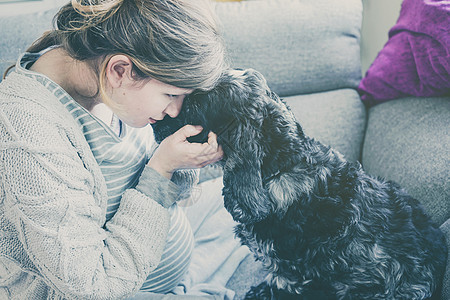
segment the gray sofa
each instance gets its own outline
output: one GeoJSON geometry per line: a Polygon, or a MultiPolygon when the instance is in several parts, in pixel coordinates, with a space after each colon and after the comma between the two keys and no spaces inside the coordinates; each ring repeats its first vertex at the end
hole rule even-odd
{"type": "MultiPolygon", "coordinates": [[[[449,140],[450,98],[407,98],[392,100],[367,109],[362,102],[356,89],[361,78],[360,40],[363,8],[361,0],[249,0],[240,2],[220,2],[215,5],[223,30],[230,57],[230,64],[235,67],[256,69],[266,76],[269,86],[287,101],[307,134],[340,151],[348,160],[361,162],[368,173],[398,182],[416,198],[422,202],[427,211],[446,234],[448,243],[450,243],[449,140]]],[[[19,53],[44,30],[50,27],[50,21],[55,11],[0,19],[0,69],[14,62],[19,53]]],[[[243,262],[227,285],[236,291],[236,298],[240,298],[252,283],[258,282],[263,274],[250,258],[243,262]]],[[[450,268],[448,263],[442,299],[450,299],[450,268]]]]}

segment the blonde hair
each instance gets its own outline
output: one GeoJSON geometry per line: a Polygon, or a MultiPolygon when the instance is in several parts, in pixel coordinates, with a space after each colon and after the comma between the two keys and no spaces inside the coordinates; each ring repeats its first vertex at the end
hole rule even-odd
{"type": "Polygon", "coordinates": [[[53,45],[60,45],[75,59],[88,62],[98,76],[99,93],[105,101],[106,66],[112,55],[119,54],[127,55],[133,63],[133,75],[137,79],[153,78],[168,84],[187,89],[208,90],[214,87],[224,68],[226,68],[224,44],[218,30],[216,20],[208,1],[192,0],[73,0],[62,7],[55,17],[55,29],[47,32],[28,49],[29,52],[38,52],[53,45]]]}

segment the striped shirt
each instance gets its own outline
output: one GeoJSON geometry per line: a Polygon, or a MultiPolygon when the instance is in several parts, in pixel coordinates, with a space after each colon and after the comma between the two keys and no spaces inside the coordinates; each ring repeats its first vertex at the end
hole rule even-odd
{"type": "MultiPolygon", "coordinates": [[[[126,189],[135,187],[154,147],[154,142],[152,128],[148,126],[143,128],[132,128],[127,126],[114,116],[111,125],[107,125],[88,111],[78,103],[58,85],[47,77],[41,74],[27,70],[27,67],[37,60],[46,50],[39,53],[25,53],[20,62],[19,71],[33,78],[42,84],[57,97],[79,124],[106,181],[108,197],[108,202],[106,216],[107,221],[113,217],[119,206],[122,195],[126,189]]],[[[159,293],[167,293],[175,287],[187,270],[194,243],[192,231],[189,222],[180,208],[175,204],[170,207],[171,224],[165,249],[158,266],[148,277],[141,289],[147,291],[159,293]]]]}

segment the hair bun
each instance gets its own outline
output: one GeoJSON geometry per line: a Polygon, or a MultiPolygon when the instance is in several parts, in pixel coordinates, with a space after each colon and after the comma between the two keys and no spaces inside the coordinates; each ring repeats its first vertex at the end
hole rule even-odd
{"type": "Polygon", "coordinates": [[[124,0],[71,0],[72,7],[81,13],[91,14],[95,14],[99,12],[103,12],[108,11],[115,8],[116,7],[120,7],[124,0]]]}
{"type": "Polygon", "coordinates": [[[71,0],[71,4],[73,9],[80,15],[81,15],[84,19],[81,25],[79,22],[72,22],[70,25],[69,30],[82,30],[86,28],[92,27],[102,22],[107,19],[113,15],[119,10],[122,5],[124,0],[71,0]]]}

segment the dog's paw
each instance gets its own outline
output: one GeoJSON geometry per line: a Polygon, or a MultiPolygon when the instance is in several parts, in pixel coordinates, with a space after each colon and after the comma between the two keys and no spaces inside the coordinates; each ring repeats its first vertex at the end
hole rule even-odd
{"type": "MultiPolygon", "coordinates": [[[[255,300],[256,299],[261,300],[259,299],[276,300],[291,300],[304,299],[299,295],[295,294],[291,294],[285,291],[276,289],[276,288],[270,286],[267,282],[264,282],[255,287],[252,287],[246,295],[244,299],[251,299],[255,300]]],[[[317,300],[319,299],[314,299],[317,300]]]]}
{"type": "Polygon", "coordinates": [[[271,289],[267,282],[264,282],[255,287],[251,287],[250,291],[248,291],[244,299],[250,300],[251,299],[255,300],[258,299],[273,299],[273,297],[271,289]]]}

